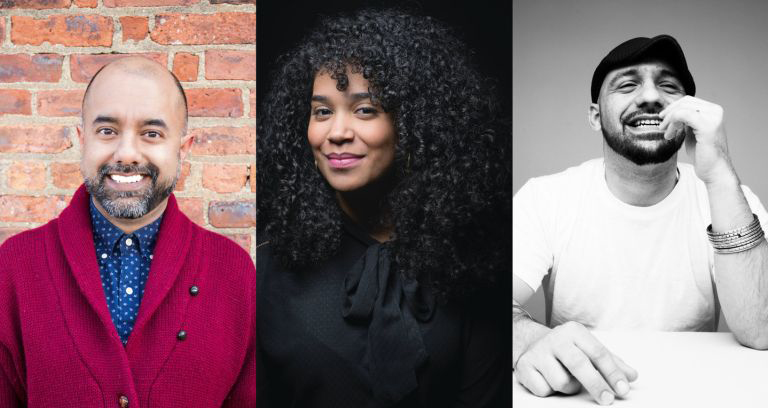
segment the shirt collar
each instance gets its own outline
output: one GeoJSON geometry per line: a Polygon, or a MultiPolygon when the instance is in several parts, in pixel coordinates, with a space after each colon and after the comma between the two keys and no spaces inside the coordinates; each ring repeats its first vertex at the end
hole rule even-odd
{"type": "Polygon", "coordinates": [[[96,207],[92,199],[89,199],[94,244],[97,248],[105,246],[112,250],[121,238],[130,236],[133,240],[137,242],[137,247],[142,255],[147,257],[152,254],[155,246],[160,225],[163,217],[162,215],[156,220],[130,234],[126,234],[119,228],[110,222],[96,207]]]}

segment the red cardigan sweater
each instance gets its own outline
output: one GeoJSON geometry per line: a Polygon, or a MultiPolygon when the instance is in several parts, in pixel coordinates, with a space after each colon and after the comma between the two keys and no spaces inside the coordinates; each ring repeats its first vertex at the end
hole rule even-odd
{"type": "Polygon", "coordinates": [[[255,346],[255,268],[249,255],[229,239],[195,225],[180,211],[173,194],[169,199],[160,229],[147,283],[134,328],[124,349],[112,322],[101,283],[92,235],[87,192],[82,185],[60,216],[47,224],[12,237],[0,247],[0,407],[148,407],[255,407],[256,379],[255,346]],[[195,297],[189,290],[193,285],[200,289],[195,297]],[[186,330],[186,338],[180,341],[178,333],[186,330]]]}

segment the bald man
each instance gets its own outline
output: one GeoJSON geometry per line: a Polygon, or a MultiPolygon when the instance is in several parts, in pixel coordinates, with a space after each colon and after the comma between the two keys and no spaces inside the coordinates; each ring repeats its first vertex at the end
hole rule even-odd
{"type": "Polygon", "coordinates": [[[255,268],[248,254],[231,240],[195,225],[180,210],[172,193],[193,140],[186,132],[187,109],[184,91],[176,78],[162,66],[145,58],[127,57],[106,65],[94,76],[86,89],[78,135],[82,151],[81,172],[85,181],[60,216],[45,225],[10,238],[0,248],[0,407],[255,407],[255,268]]]}

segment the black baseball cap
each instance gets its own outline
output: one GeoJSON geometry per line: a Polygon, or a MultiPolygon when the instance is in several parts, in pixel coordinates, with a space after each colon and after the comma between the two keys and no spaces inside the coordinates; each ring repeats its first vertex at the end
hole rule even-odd
{"type": "Polygon", "coordinates": [[[593,75],[591,86],[591,96],[593,104],[597,102],[599,92],[606,75],[615,69],[652,59],[657,59],[667,63],[675,70],[685,90],[687,95],[695,96],[695,83],[687,65],[684,54],[678,42],[670,35],[663,34],[651,38],[639,37],[628,40],[619,45],[609,52],[598,65],[593,75]]]}

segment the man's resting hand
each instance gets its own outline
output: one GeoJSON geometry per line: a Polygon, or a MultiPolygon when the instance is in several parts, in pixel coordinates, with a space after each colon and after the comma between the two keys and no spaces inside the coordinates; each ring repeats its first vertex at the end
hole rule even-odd
{"type": "Polygon", "coordinates": [[[581,324],[574,322],[568,322],[554,328],[526,349],[518,360],[515,370],[518,381],[531,392],[541,398],[557,392],[572,394],[578,393],[582,385],[587,390],[594,400],[603,405],[611,404],[616,396],[623,397],[630,391],[629,382],[635,381],[638,376],[637,371],[625,363],[602,344],[581,324]]]}

